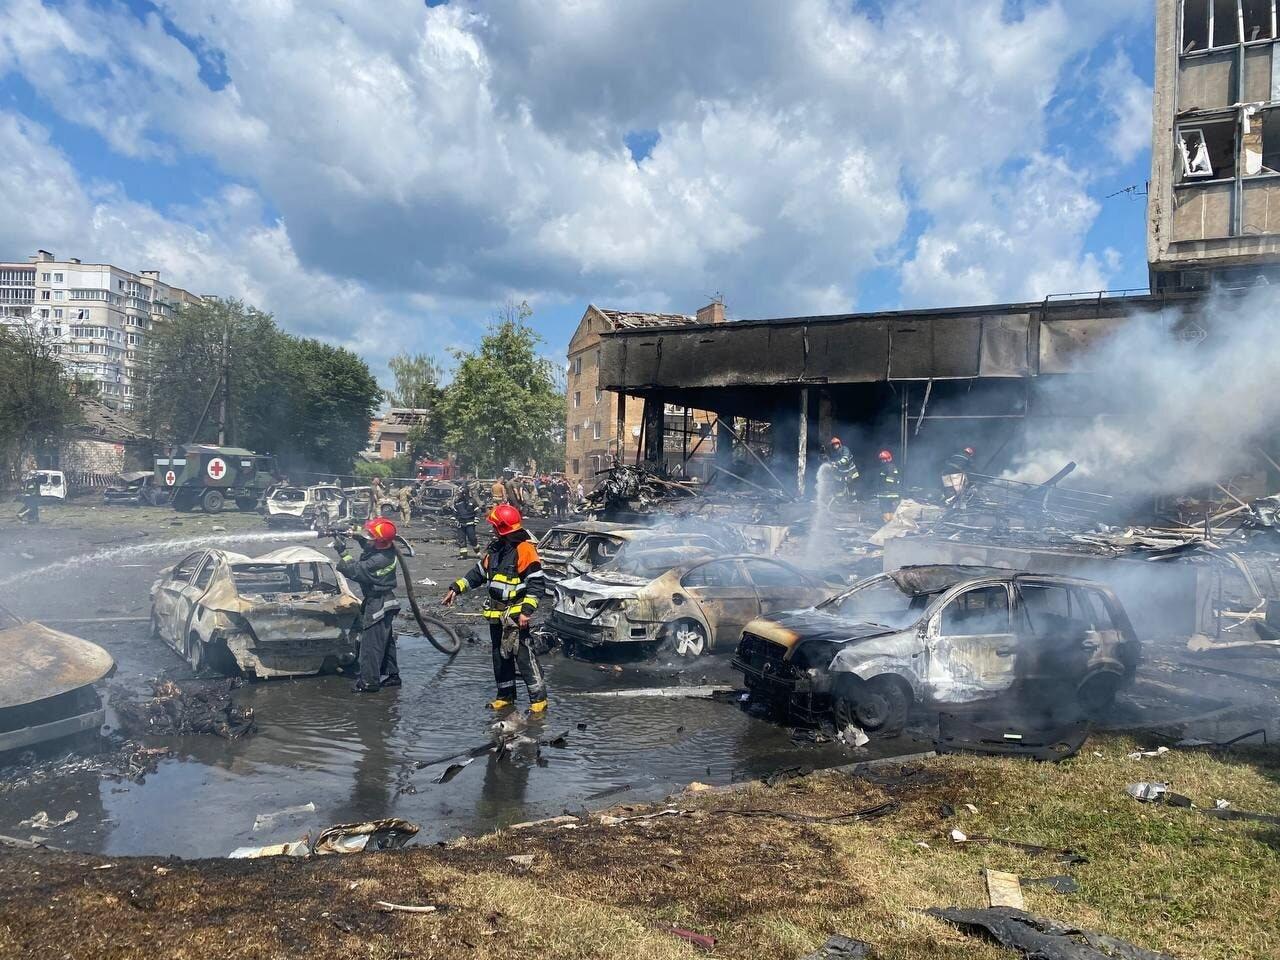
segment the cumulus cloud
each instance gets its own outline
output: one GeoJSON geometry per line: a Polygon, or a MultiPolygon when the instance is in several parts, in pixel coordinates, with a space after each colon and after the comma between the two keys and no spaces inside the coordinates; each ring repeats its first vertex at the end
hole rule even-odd
{"type": "MultiPolygon", "coordinates": [[[[827,0],[615,3],[610,0],[465,0],[428,8],[419,0],[312,0],[307,4],[154,0],[159,12],[140,17],[117,2],[10,0],[0,18],[0,73],[17,72],[65,118],[97,130],[118,153],[163,159],[198,153],[250,194],[209,198],[209,207],[165,227],[157,211],[119,197],[110,206],[178,244],[191,240],[193,269],[244,262],[236,282],[286,301],[290,284],[321,289],[354,309],[398,297],[470,310],[518,291],[536,301],[599,302],[689,310],[712,291],[724,291],[740,316],[851,309],[868,270],[900,267],[904,302],[993,299],[1104,285],[1109,266],[1084,250],[1085,236],[1097,212],[1085,180],[1046,143],[1045,112],[1069,64],[1144,14],[1143,0],[1044,0],[1010,15],[1001,0],[957,4],[899,0],[874,19],[861,5],[827,0]],[[658,134],[653,150],[637,164],[624,144],[639,129],[658,134]],[[254,224],[258,200],[264,197],[274,214],[254,224]],[[909,240],[913,214],[927,226],[909,240]]],[[[303,312],[315,329],[337,330],[335,311],[303,312]]],[[[414,314],[385,320],[408,328],[414,314]]]]}

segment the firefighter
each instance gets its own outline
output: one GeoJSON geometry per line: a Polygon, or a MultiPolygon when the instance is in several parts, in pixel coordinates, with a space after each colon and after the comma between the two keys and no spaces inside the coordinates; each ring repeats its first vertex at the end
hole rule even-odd
{"type": "Polygon", "coordinates": [[[473,496],[470,483],[465,481],[457,489],[452,505],[452,509],[457,528],[457,534],[460,557],[466,557],[477,551],[478,545],[476,531],[478,508],[473,496]]]}
{"type": "Polygon", "coordinates": [[[544,678],[530,641],[530,618],[545,590],[545,580],[535,541],[523,527],[521,513],[509,503],[493,507],[487,518],[496,535],[481,558],[465,576],[456,580],[443,599],[444,606],[451,606],[459,594],[486,584],[489,591],[482,616],[489,622],[497,696],[488,706],[495,711],[514,707],[517,697],[516,672],[520,673],[529,695],[531,712],[540,713],[547,708],[547,694],[544,678]]]}
{"type": "Polygon", "coordinates": [[[401,607],[394,591],[399,564],[393,541],[397,534],[395,524],[387,518],[375,517],[365,522],[362,534],[356,534],[362,546],[360,558],[353,558],[346,537],[335,535],[333,545],[340,557],[337,568],[344,576],[360,585],[362,597],[360,624],[359,675],[352,692],[376,692],[382,687],[397,687],[401,685],[397,659],[394,618],[401,607]]]}
{"type": "Polygon", "coordinates": [[[40,480],[38,475],[32,474],[25,482],[23,486],[23,507],[18,514],[18,520],[30,523],[40,523],[40,480]]]}
{"type": "Polygon", "coordinates": [[[839,437],[833,437],[830,442],[830,459],[842,486],[843,492],[850,501],[857,501],[858,497],[856,484],[860,477],[860,473],[852,454],[839,437]]]}
{"type": "Polygon", "coordinates": [[[945,462],[941,474],[941,479],[944,497],[944,501],[949,505],[955,502],[959,497],[967,484],[968,475],[972,467],[973,458],[976,452],[974,447],[967,446],[952,454],[945,462]]]}
{"type": "Polygon", "coordinates": [[[892,520],[901,499],[901,477],[890,450],[882,449],[877,456],[880,463],[877,494],[882,514],[882,519],[886,523],[892,520]]]}
{"type": "Polygon", "coordinates": [[[410,483],[406,483],[400,487],[396,494],[402,521],[407,523],[411,520],[412,514],[412,491],[410,483]]]}

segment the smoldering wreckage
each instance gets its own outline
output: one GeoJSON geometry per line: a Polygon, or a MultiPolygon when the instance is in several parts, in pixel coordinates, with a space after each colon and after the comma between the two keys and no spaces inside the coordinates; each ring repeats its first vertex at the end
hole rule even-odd
{"type": "MultiPolygon", "coordinates": [[[[875,741],[902,744],[889,754],[959,753],[1063,761],[1079,753],[1093,730],[1142,729],[1169,749],[1221,749],[1274,734],[1274,718],[1225,740],[1191,734],[1191,720],[1232,717],[1232,702],[1189,694],[1182,709],[1145,724],[1144,704],[1170,685],[1143,673],[1147,664],[1172,661],[1187,675],[1273,684],[1280,651],[1280,467],[1263,448],[1254,452],[1260,467],[1178,495],[1107,495],[1095,483],[1071,484],[1077,465],[1067,461],[1040,483],[980,472],[981,456],[961,474],[941,465],[930,482],[903,485],[888,499],[873,477],[849,484],[833,455],[816,471],[811,488],[799,493],[773,443],[745,423],[726,424],[733,458],[720,456],[709,480],[691,481],[667,464],[642,459],[603,471],[573,517],[541,525],[539,548],[553,593],[536,636],[559,656],[598,663],[599,696],[708,700],[788,728],[797,744],[837,744],[855,765],[875,741]],[[617,673],[637,661],[662,684],[617,688],[617,673]],[[704,673],[718,663],[736,682],[707,684],[704,673]]],[[[202,544],[163,570],[148,596],[151,643],[167,645],[196,677],[157,677],[147,696],[112,688],[109,750],[93,745],[56,762],[25,757],[7,774],[14,780],[57,780],[59,764],[120,779],[144,779],[176,738],[206,735],[249,743],[260,721],[238,698],[243,686],[348,671],[358,658],[360,600],[329,555],[300,543],[256,555],[202,544]]],[[[96,732],[106,717],[100,691],[116,669],[111,656],[91,642],[0,611],[4,727],[0,741],[11,760],[39,745],[64,751],[70,736],[96,732]]],[[[987,910],[937,909],[934,916],[1036,957],[1163,957],[1117,939],[1030,914],[996,885],[987,910]]],[[[292,840],[241,844],[225,853],[235,859],[304,858],[397,849],[411,843],[421,826],[393,816],[303,830],[314,804],[266,812],[253,829],[300,827],[292,840]]],[[[456,752],[412,763],[443,789],[483,757],[538,767],[576,734],[548,735],[514,713],[456,752]]],[[[263,506],[268,527],[306,528],[379,512],[368,491],[320,483],[263,506]]],[[[607,812],[618,791],[602,790],[547,826],[571,830],[591,823],[610,828],[683,813],[679,808],[607,812]]],[[[404,526],[412,539],[453,542],[449,515],[433,509],[404,526]]],[[[836,935],[814,957],[872,956],[873,946],[836,935]]],[[[465,611],[433,623],[455,653],[468,630],[465,611]]],[[[1174,804],[1168,783],[1130,784],[1135,801],[1174,804]]],[[[45,816],[38,836],[0,839],[22,849],[46,848],[58,822],[45,816]]],[[[669,932],[707,950],[715,937],[676,927],[669,932]]],[[[427,906],[379,901],[387,911],[429,912],[427,906]]],[[[953,842],[1035,845],[959,834],[953,842]]],[[[860,821],[893,813],[891,804],[859,812],[860,821]]],[[[1240,819],[1273,817],[1276,811],[1232,811],[1240,819]]],[[[797,767],[770,782],[806,773],[797,767]]]]}

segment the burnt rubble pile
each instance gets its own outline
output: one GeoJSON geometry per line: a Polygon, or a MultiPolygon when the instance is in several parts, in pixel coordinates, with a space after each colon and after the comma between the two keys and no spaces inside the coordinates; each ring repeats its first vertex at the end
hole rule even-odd
{"type": "Polygon", "coordinates": [[[129,736],[159,736],[212,735],[228,739],[237,739],[257,731],[252,708],[242,708],[232,704],[231,693],[243,683],[238,679],[231,678],[219,680],[175,682],[171,680],[153,681],[153,698],[137,700],[126,697],[115,699],[114,706],[121,731],[129,736]]]}

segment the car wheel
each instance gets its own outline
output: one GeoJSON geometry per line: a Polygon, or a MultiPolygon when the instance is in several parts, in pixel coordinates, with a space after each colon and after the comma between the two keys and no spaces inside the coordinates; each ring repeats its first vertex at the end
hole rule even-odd
{"type": "Polygon", "coordinates": [[[154,640],[163,640],[159,620],[153,607],[150,616],[150,638],[154,640]]]}
{"type": "Polygon", "coordinates": [[[710,646],[705,628],[696,620],[686,618],[674,622],[667,627],[665,649],[676,656],[685,659],[694,659],[706,653],[710,646]]]}
{"type": "Polygon", "coordinates": [[[1077,690],[1077,697],[1079,704],[1086,716],[1094,717],[1106,713],[1113,707],[1122,678],[1115,673],[1100,672],[1086,678],[1077,690]]]}
{"type": "Polygon", "coordinates": [[[882,676],[864,682],[850,681],[843,684],[832,697],[832,709],[837,727],[841,729],[852,723],[870,736],[885,737],[897,735],[905,727],[911,698],[904,684],[892,677],[882,676]]]}
{"type": "Polygon", "coordinates": [[[208,663],[207,651],[204,642],[193,632],[188,638],[187,649],[187,658],[194,673],[198,674],[204,670],[208,663]]]}
{"type": "Polygon", "coordinates": [[[205,512],[211,514],[219,513],[222,509],[224,504],[224,497],[222,493],[214,488],[205,492],[202,499],[202,506],[205,512]]]}

